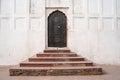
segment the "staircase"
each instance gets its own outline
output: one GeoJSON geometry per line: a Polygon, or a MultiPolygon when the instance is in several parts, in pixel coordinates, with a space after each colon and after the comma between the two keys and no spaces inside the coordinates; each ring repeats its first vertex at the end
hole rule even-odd
{"type": "Polygon", "coordinates": [[[20,63],[20,66],[11,68],[9,71],[10,72],[10,76],[57,76],[74,75],[101,75],[102,73],[102,68],[94,66],[92,62],[87,60],[81,56],[79,56],[75,53],[73,53],[69,50],[68,49],[62,50],[53,50],[47,49],[42,53],[35,54],[37,55],[33,57],[28,59],[27,61],[20,63]]]}

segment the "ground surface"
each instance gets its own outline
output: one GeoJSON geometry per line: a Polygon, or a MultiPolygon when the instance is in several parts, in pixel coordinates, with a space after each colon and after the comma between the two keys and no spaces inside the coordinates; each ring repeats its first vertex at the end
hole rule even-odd
{"type": "Polygon", "coordinates": [[[115,66],[111,65],[113,66],[109,65],[100,65],[102,66],[99,66],[103,68],[104,74],[103,75],[99,75],[95,76],[97,75],[87,76],[9,76],[9,70],[10,66],[0,66],[0,80],[120,80],[120,66],[117,66],[113,65],[115,66]]]}

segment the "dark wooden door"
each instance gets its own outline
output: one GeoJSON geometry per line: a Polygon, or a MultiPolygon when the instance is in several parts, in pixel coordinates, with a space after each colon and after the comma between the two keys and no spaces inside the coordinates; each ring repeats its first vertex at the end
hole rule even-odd
{"type": "Polygon", "coordinates": [[[54,12],[49,15],[48,20],[48,47],[66,47],[66,42],[67,44],[66,40],[67,41],[66,35],[67,37],[67,33],[66,29],[67,31],[66,26],[66,18],[65,14],[57,10],[57,11],[54,12]]]}

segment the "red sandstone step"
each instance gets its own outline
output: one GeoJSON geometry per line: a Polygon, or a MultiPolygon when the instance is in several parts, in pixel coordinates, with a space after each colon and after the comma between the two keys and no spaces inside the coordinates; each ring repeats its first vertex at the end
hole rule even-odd
{"type": "Polygon", "coordinates": [[[75,62],[76,61],[72,62],[28,62],[20,63],[20,67],[67,67],[72,66],[76,67],[75,66],[77,67],[80,66],[78,67],[83,66],[93,66],[93,63],[89,61],[81,61],[77,62],[79,61],[75,62]]]}
{"type": "Polygon", "coordinates": [[[70,50],[68,49],[45,49],[44,52],[47,53],[70,53],[70,50]]]}
{"type": "Polygon", "coordinates": [[[88,67],[21,67],[23,68],[19,67],[13,68],[9,70],[10,74],[10,76],[59,76],[74,75],[101,75],[102,73],[102,68],[96,67],[86,66],[88,67]]]}
{"type": "Polygon", "coordinates": [[[39,57],[77,57],[77,54],[75,53],[40,53],[35,56],[39,57]]]}
{"type": "Polygon", "coordinates": [[[49,62],[53,61],[57,62],[58,61],[84,61],[84,58],[82,57],[35,57],[33,58],[29,58],[29,61],[32,62],[40,62],[45,61],[49,62]]]}
{"type": "Polygon", "coordinates": [[[85,61],[83,57],[81,57],[74,53],[71,53],[69,49],[64,49],[60,48],[62,49],[53,49],[55,50],[51,49],[47,49],[43,51],[45,52],[41,54],[37,54],[36,57],[30,58],[29,57],[29,62],[26,62],[20,63],[20,67],[15,67],[17,68],[10,69],[10,76],[57,76],[74,75],[101,75],[102,73],[102,68],[97,67],[93,67],[93,63],[89,61],[85,61]]]}

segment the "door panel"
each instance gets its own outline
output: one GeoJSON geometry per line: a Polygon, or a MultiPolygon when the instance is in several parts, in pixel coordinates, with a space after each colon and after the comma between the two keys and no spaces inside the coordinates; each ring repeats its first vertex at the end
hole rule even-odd
{"type": "Polygon", "coordinates": [[[49,15],[48,20],[48,47],[66,47],[66,42],[67,44],[66,40],[67,41],[66,35],[67,37],[67,33],[66,29],[67,31],[66,26],[66,18],[65,14],[57,10],[57,11],[54,12],[49,15]]]}

